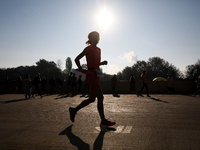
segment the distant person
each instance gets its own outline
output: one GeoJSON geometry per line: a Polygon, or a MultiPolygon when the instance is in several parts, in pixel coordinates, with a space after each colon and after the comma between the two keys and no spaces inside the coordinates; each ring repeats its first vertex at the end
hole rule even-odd
{"type": "MultiPolygon", "coordinates": [[[[81,102],[77,107],[73,108],[71,107],[69,108],[70,116],[71,121],[74,122],[75,116],[79,110],[83,108],[91,103],[95,101],[96,97],[98,100],[97,105],[100,118],[101,118],[101,121],[100,126],[102,127],[107,126],[111,126],[115,124],[115,122],[109,121],[106,119],[104,114],[103,99],[104,99],[102,91],[100,85],[100,79],[97,74],[97,68],[99,71],[99,66],[102,65],[107,65],[107,61],[105,61],[101,62],[101,49],[97,47],[97,45],[99,41],[99,33],[95,31],[93,31],[88,35],[88,39],[89,39],[86,43],[86,44],[90,44],[75,58],[75,62],[81,72],[86,73],[86,80],[90,88],[90,93],[89,98],[81,102]],[[80,59],[85,56],[86,56],[88,70],[83,69],[80,64],[80,59]]],[[[95,122],[92,123],[95,124],[95,122]]]]}
{"type": "Polygon", "coordinates": [[[10,80],[8,75],[6,75],[5,78],[5,82],[6,86],[5,89],[5,93],[10,93],[10,80]]]}
{"type": "Polygon", "coordinates": [[[138,98],[140,96],[142,91],[143,91],[144,87],[146,88],[147,96],[147,97],[151,97],[150,96],[148,93],[148,87],[147,82],[145,76],[146,72],[144,70],[142,74],[141,73],[141,78],[142,88],[141,89],[137,94],[138,98]]]}
{"type": "Polygon", "coordinates": [[[171,75],[171,73],[167,79],[167,83],[168,93],[173,92],[174,92],[174,81],[171,75]]]}
{"type": "Polygon", "coordinates": [[[50,89],[50,93],[53,94],[54,93],[54,89],[56,80],[55,79],[53,75],[49,80],[50,89]]]}
{"type": "Polygon", "coordinates": [[[61,93],[62,85],[63,85],[63,81],[59,78],[56,79],[56,80],[58,84],[59,88],[59,93],[61,93]]]}
{"type": "Polygon", "coordinates": [[[32,89],[31,85],[31,81],[30,76],[31,75],[27,74],[25,79],[24,82],[26,92],[25,96],[25,100],[26,99],[30,98],[29,99],[31,98],[31,87],[32,89]]]}
{"type": "Polygon", "coordinates": [[[115,90],[117,81],[117,78],[115,74],[114,75],[111,79],[111,81],[112,93],[115,94],[115,90]]]}
{"type": "Polygon", "coordinates": [[[89,86],[86,80],[83,82],[85,83],[84,90],[84,94],[83,95],[87,97],[89,97],[89,95],[87,96],[85,95],[89,94],[89,86]]]}
{"type": "Polygon", "coordinates": [[[72,80],[72,91],[75,92],[77,91],[77,77],[76,79],[75,73],[73,73],[72,80]]]}
{"type": "Polygon", "coordinates": [[[134,92],[135,90],[135,78],[133,74],[131,74],[130,81],[131,92],[134,92]]]}
{"type": "Polygon", "coordinates": [[[82,86],[82,75],[79,75],[78,82],[77,80],[78,86],[78,91],[81,92],[82,86]]]}
{"type": "Polygon", "coordinates": [[[68,86],[68,93],[72,92],[72,72],[71,72],[68,77],[68,82],[67,80],[68,86]]]}
{"type": "Polygon", "coordinates": [[[40,86],[39,88],[41,81],[40,73],[38,73],[36,77],[34,79],[32,85],[35,87],[33,92],[32,95],[33,99],[34,98],[34,94],[35,94],[37,90],[38,92],[38,96],[39,94],[42,99],[41,91],[40,90],[40,86]]]}
{"type": "Polygon", "coordinates": [[[197,90],[197,75],[195,74],[194,73],[192,77],[192,82],[193,92],[194,94],[197,90]]]}
{"type": "Polygon", "coordinates": [[[200,74],[199,77],[197,79],[197,89],[195,93],[194,91],[194,98],[199,92],[199,98],[200,96],[200,74]]]}
{"type": "Polygon", "coordinates": [[[41,91],[42,93],[46,93],[46,82],[47,84],[46,77],[44,75],[41,80],[41,91]]]}
{"type": "Polygon", "coordinates": [[[17,82],[17,91],[18,93],[22,93],[23,83],[21,76],[19,76],[17,82]]]}

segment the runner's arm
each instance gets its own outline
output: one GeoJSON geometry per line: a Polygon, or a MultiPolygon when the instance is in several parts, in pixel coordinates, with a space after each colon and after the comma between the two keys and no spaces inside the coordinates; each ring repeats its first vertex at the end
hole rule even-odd
{"type": "Polygon", "coordinates": [[[82,68],[80,64],[80,59],[86,55],[86,51],[81,52],[75,59],[75,62],[81,72],[86,73],[88,71],[83,69],[82,68]]]}

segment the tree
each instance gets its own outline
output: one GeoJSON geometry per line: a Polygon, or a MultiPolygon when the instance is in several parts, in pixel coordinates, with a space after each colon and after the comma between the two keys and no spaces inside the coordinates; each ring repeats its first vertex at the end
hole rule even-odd
{"type": "Polygon", "coordinates": [[[147,62],[143,61],[138,61],[131,67],[127,67],[122,71],[121,75],[124,79],[129,80],[132,73],[134,75],[136,80],[140,80],[140,76],[143,71],[146,71],[147,73],[146,79],[150,81],[157,77],[162,77],[167,78],[170,73],[172,75],[174,79],[178,79],[183,78],[183,74],[181,73],[179,69],[178,69],[172,64],[171,64],[163,59],[158,57],[151,57],[153,58],[149,58],[149,59],[147,62]]]}
{"type": "Polygon", "coordinates": [[[57,61],[57,69],[58,67],[61,71],[62,69],[62,62],[59,58],[57,61]]]}
{"type": "Polygon", "coordinates": [[[200,73],[200,59],[198,59],[198,61],[194,64],[186,66],[186,78],[191,78],[193,74],[195,74],[199,75],[200,73]]]}
{"type": "Polygon", "coordinates": [[[67,57],[66,62],[65,68],[66,68],[64,71],[65,74],[69,75],[72,69],[72,62],[70,57],[67,57]]]}

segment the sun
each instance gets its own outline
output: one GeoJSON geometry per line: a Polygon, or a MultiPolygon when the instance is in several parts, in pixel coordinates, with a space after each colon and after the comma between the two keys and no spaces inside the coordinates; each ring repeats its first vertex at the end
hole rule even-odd
{"type": "Polygon", "coordinates": [[[104,8],[105,9],[101,10],[97,16],[97,22],[100,27],[104,29],[105,29],[111,26],[113,21],[113,17],[111,13],[111,12],[104,8]]]}

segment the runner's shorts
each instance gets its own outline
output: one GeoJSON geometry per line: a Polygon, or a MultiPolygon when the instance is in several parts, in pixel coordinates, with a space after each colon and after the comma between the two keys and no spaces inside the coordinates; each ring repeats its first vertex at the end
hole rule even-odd
{"type": "Polygon", "coordinates": [[[87,73],[86,76],[86,82],[87,82],[89,86],[91,91],[95,91],[101,89],[100,84],[100,78],[95,75],[95,73],[91,72],[93,73],[87,73]]]}

